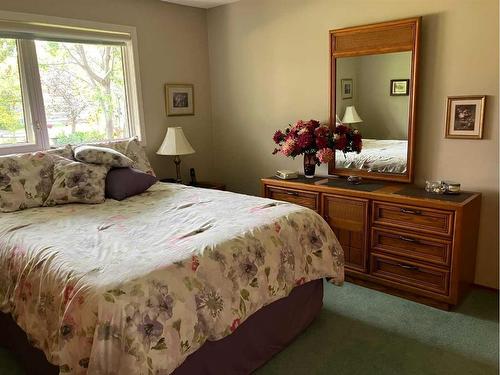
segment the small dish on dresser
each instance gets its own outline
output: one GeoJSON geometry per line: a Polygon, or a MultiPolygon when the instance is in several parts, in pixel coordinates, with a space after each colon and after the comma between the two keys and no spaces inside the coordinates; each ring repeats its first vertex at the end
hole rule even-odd
{"type": "Polygon", "coordinates": [[[425,190],[430,193],[437,194],[460,194],[460,183],[455,182],[451,181],[426,181],[425,190]]]}
{"type": "Polygon", "coordinates": [[[442,182],[443,181],[426,181],[425,190],[430,193],[439,194],[444,194],[445,192],[445,187],[442,182]]]}
{"type": "Polygon", "coordinates": [[[461,186],[460,183],[455,182],[451,181],[443,181],[443,185],[445,186],[446,190],[446,194],[460,194],[461,190],[461,186]]]}

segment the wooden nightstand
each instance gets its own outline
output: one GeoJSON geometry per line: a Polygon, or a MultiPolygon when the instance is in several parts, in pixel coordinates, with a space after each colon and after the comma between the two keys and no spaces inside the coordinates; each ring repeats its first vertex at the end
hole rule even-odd
{"type": "MultiPolygon", "coordinates": [[[[226,185],[221,183],[207,182],[198,182],[194,185],[190,183],[186,185],[191,186],[202,188],[226,191],[226,185]]],[[[173,178],[163,178],[165,179],[160,179],[160,182],[171,183],[176,183],[176,180],[173,178]]]]}
{"type": "Polygon", "coordinates": [[[225,191],[226,189],[226,185],[221,183],[203,182],[197,182],[195,185],[189,184],[191,186],[208,189],[220,190],[225,191]]]}

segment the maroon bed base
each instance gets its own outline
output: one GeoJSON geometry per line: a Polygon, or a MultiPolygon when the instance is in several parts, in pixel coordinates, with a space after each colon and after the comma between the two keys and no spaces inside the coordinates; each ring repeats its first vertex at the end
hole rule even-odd
{"type": "MultiPolygon", "coordinates": [[[[316,280],[295,288],[288,297],[279,300],[263,308],[249,318],[232,334],[220,340],[207,342],[197,351],[189,356],[185,362],[174,371],[173,375],[223,375],[227,374],[236,375],[244,375],[249,374],[262,365],[288,345],[291,341],[309,325],[319,313],[323,304],[323,280],[316,280]]],[[[58,374],[58,367],[51,365],[41,351],[29,345],[26,335],[15,323],[10,315],[0,313],[0,346],[7,348],[15,354],[29,375],[47,375],[58,374]]]]}

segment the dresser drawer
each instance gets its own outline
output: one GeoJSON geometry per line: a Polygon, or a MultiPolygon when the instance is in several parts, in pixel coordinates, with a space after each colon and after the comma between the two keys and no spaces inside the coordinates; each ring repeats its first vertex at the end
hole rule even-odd
{"type": "Polygon", "coordinates": [[[404,205],[381,202],[373,202],[372,219],[373,225],[384,225],[433,234],[451,236],[453,229],[454,212],[404,205]]]}
{"type": "Polygon", "coordinates": [[[271,186],[266,186],[266,197],[272,199],[284,201],[292,203],[306,207],[311,209],[317,211],[319,206],[319,193],[306,191],[297,189],[286,188],[282,188],[271,186]]]}
{"type": "Polygon", "coordinates": [[[369,233],[367,229],[368,223],[368,215],[369,201],[365,199],[354,198],[328,194],[323,194],[321,200],[322,211],[324,218],[333,230],[344,251],[345,265],[347,270],[352,269],[366,273],[368,270],[368,261],[367,252],[369,241],[369,233]]]}
{"type": "Polygon", "coordinates": [[[422,261],[433,263],[442,266],[449,266],[451,255],[451,241],[441,239],[425,237],[419,235],[409,234],[402,231],[384,229],[376,228],[372,228],[371,239],[371,246],[373,250],[407,257],[422,261]]]}
{"type": "Polygon", "coordinates": [[[409,286],[421,290],[425,290],[445,295],[448,295],[449,281],[449,271],[429,266],[425,266],[415,262],[399,259],[395,257],[383,256],[385,255],[372,254],[370,257],[370,272],[373,276],[400,284],[409,286]]]}

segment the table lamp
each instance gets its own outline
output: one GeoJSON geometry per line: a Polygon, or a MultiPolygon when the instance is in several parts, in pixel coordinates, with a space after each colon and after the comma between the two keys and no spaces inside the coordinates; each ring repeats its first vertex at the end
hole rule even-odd
{"type": "Polygon", "coordinates": [[[354,106],[347,106],[345,112],[344,116],[342,120],[342,123],[346,124],[350,124],[364,122],[358,114],[354,106]]]}
{"type": "Polygon", "coordinates": [[[157,152],[158,155],[174,155],[174,162],[176,166],[176,182],[181,184],[182,180],[180,170],[180,164],[181,162],[180,155],[184,155],[196,153],[186,138],[181,127],[169,127],[164,140],[157,152]]]}

